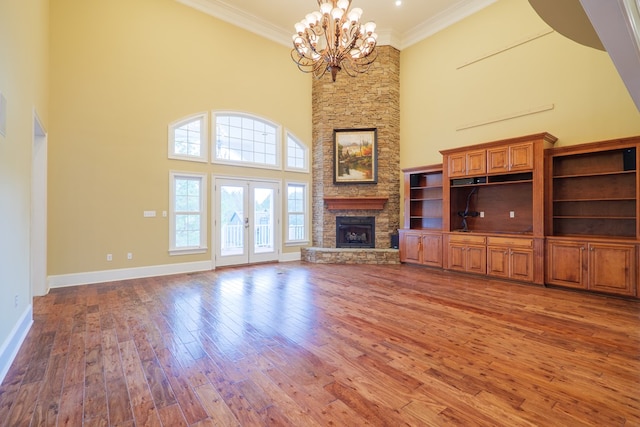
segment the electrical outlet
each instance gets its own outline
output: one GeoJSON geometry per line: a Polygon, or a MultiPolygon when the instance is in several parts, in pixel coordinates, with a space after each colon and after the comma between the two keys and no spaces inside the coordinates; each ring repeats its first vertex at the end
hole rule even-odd
{"type": "Polygon", "coordinates": [[[510,212],[509,214],[510,218],[515,218],[515,211],[510,211],[510,212]]]}
{"type": "Polygon", "coordinates": [[[18,308],[18,295],[15,295],[14,300],[14,308],[18,308]]]}
{"type": "Polygon", "coordinates": [[[131,253],[127,253],[127,258],[128,260],[132,260],[133,256],[133,254],[131,253]]]}
{"type": "Polygon", "coordinates": [[[480,216],[479,214],[480,218],[484,218],[485,214],[484,216],[484,211],[480,211],[480,216]]]}
{"type": "Polygon", "coordinates": [[[106,257],[107,261],[112,261],[113,257],[112,254],[108,253],[106,257]]]}

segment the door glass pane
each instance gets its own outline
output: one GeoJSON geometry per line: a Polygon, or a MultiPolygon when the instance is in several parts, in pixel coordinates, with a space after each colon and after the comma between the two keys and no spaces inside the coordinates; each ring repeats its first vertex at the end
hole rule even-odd
{"type": "Polygon", "coordinates": [[[254,253],[274,252],[274,190],[267,188],[254,188],[254,253]]]}
{"type": "Polygon", "coordinates": [[[220,192],[220,206],[221,236],[220,240],[221,250],[220,252],[222,256],[235,255],[241,255],[244,250],[245,214],[243,209],[244,197],[244,187],[240,186],[222,185],[220,192]]]}

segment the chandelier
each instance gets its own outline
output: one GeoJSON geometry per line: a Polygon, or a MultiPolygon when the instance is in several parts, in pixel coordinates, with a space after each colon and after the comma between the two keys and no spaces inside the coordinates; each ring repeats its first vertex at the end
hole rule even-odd
{"type": "Polygon", "coordinates": [[[376,25],[373,21],[360,25],[360,18],[363,12],[360,8],[350,9],[351,0],[317,0],[320,10],[307,14],[303,20],[295,24],[296,32],[293,36],[293,48],[291,52],[291,57],[302,72],[311,73],[317,78],[321,78],[327,71],[331,72],[332,79],[335,83],[337,74],[342,68],[350,76],[366,72],[377,57],[376,44],[377,35],[375,31],[376,25]]]}

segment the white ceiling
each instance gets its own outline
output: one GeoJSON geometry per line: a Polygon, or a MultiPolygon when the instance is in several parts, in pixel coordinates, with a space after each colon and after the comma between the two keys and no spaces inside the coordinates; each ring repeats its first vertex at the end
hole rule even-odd
{"type": "MultiPolygon", "coordinates": [[[[402,0],[402,6],[395,6],[395,0],[352,0],[352,7],[360,7],[363,11],[362,22],[373,21],[378,25],[376,31],[379,36],[379,44],[393,46],[399,49],[405,48],[482,9],[495,2],[497,0],[402,0]]],[[[182,3],[248,30],[255,32],[279,43],[290,46],[295,23],[301,21],[305,15],[318,9],[317,0],[176,0],[182,3]]]]}

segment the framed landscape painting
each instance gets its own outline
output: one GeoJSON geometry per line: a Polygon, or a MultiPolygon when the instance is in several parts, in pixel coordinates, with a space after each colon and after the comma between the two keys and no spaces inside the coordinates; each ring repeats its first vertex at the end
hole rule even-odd
{"type": "Polygon", "coordinates": [[[338,129],[334,130],[334,184],[346,184],[377,183],[377,129],[373,128],[367,129],[338,129]]]}

